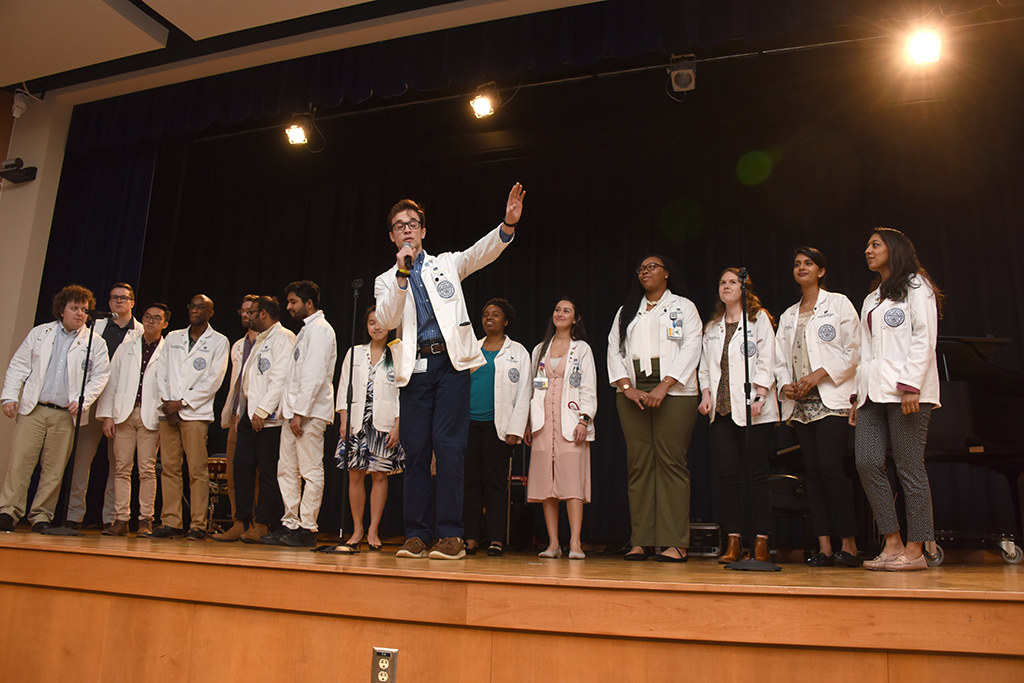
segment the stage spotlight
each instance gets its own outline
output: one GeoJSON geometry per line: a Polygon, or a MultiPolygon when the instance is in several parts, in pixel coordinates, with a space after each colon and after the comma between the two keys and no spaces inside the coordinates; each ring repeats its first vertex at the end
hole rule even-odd
{"type": "Polygon", "coordinates": [[[929,31],[919,31],[910,37],[907,44],[908,55],[915,64],[930,63],[939,61],[940,55],[941,39],[936,33],[929,31]]]}
{"type": "Polygon", "coordinates": [[[298,114],[293,117],[290,126],[286,129],[286,133],[289,144],[295,145],[300,144],[307,144],[310,131],[312,127],[312,116],[309,114],[298,114]]]}
{"type": "Polygon", "coordinates": [[[471,100],[470,105],[477,119],[492,115],[501,104],[501,99],[497,91],[496,84],[492,82],[477,88],[475,97],[471,100]]]}
{"type": "Polygon", "coordinates": [[[695,55],[673,56],[668,69],[672,91],[681,92],[690,91],[695,89],[695,55]]]}

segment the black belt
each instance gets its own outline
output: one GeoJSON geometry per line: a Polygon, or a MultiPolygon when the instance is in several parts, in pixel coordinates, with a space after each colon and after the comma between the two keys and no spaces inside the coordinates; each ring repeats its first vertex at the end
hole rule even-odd
{"type": "Polygon", "coordinates": [[[66,410],[66,408],[54,404],[48,403],[37,403],[37,405],[47,408],[55,410],[66,410]]]}
{"type": "Polygon", "coordinates": [[[436,355],[444,353],[448,350],[445,342],[440,343],[436,343],[419,347],[419,352],[422,354],[429,354],[436,355]]]}

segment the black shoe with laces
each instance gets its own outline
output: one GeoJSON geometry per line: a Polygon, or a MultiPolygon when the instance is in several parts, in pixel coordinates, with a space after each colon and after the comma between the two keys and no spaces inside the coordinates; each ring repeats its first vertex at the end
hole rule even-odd
{"type": "Polygon", "coordinates": [[[15,521],[12,516],[6,513],[0,513],[0,532],[15,532],[15,521]]]}
{"type": "Polygon", "coordinates": [[[182,529],[170,527],[165,525],[161,525],[152,532],[151,537],[159,539],[174,539],[181,538],[183,534],[182,529]]]}
{"type": "Polygon", "coordinates": [[[186,540],[198,541],[202,541],[206,539],[206,532],[201,529],[192,528],[185,536],[186,540]]]}

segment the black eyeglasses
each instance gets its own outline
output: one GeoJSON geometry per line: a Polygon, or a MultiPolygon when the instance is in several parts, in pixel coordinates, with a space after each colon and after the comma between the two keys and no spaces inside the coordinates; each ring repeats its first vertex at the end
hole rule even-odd
{"type": "Polygon", "coordinates": [[[189,303],[186,308],[191,311],[194,310],[208,310],[210,307],[205,304],[197,304],[189,303]]]}
{"type": "Polygon", "coordinates": [[[111,295],[109,300],[116,302],[127,302],[132,300],[132,296],[120,295],[111,295]]]}
{"type": "Polygon", "coordinates": [[[643,265],[639,266],[636,270],[636,274],[641,274],[645,272],[653,272],[657,268],[664,268],[663,264],[655,263],[649,263],[651,264],[643,265]]]}
{"type": "Polygon", "coordinates": [[[408,229],[414,231],[421,227],[421,222],[415,218],[409,221],[396,221],[391,227],[393,232],[402,232],[408,229]]]}

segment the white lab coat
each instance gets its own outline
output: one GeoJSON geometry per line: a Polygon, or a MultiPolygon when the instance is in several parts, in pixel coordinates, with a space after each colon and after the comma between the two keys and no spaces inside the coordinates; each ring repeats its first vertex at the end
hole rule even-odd
{"type": "Polygon", "coordinates": [[[157,364],[165,342],[162,336],[147,365],[144,378],[141,371],[142,353],[142,336],[130,341],[126,340],[120,344],[111,360],[110,378],[106,388],[96,403],[96,418],[111,418],[115,424],[121,424],[130,417],[134,409],[141,379],[143,386],[142,401],[140,413],[143,424],[147,429],[154,431],[159,428],[159,410],[160,402],[157,375],[157,364]]]}
{"type": "MultiPolygon", "coordinates": [[[[574,340],[570,342],[568,354],[559,362],[564,364],[564,379],[562,387],[561,408],[562,437],[573,442],[575,429],[582,414],[588,415],[591,419],[587,426],[587,441],[593,441],[595,437],[594,417],[597,411],[597,376],[592,351],[588,344],[580,340],[574,340]],[[578,385],[574,386],[573,373],[579,373],[578,385]]],[[[530,429],[535,433],[543,427],[545,419],[544,404],[547,389],[534,388],[530,407],[530,429]]],[[[542,343],[534,348],[532,355],[532,368],[538,368],[542,343]]],[[[550,359],[550,346],[548,356],[544,359],[547,366],[550,359]]],[[[540,377],[540,371],[535,369],[536,377],[540,377]]]]}
{"type": "MultiPolygon", "coordinates": [[[[855,376],[860,354],[860,324],[856,309],[845,295],[820,289],[812,315],[805,329],[804,342],[812,370],[823,369],[828,373],[818,384],[817,388],[824,405],[832,410],[841,410],[850,408],[850,396],[856,392],[855,376]]],[[[800,306],[799,302],[786,310],[780,318],[776,341],[776,358],[775,375],[779,389],[778,397],[782,407],[782,420],[788,419],[797,405],[795,400],[786,398],[780,388],[801,379],[793,376],[793,351],[800,306]]]]}
{"type": "MultiPolygon", "coordinates": [[[[497,438],[503,442],[509,434],[520,438],[524,436],[530,412],[530,399],[532,384],[530,357],[525,347],[506,336],[503,345],[494,359],[495,372],[494,381],[494,422],[497,438]]],[[[478,342],[481,349],[486,338],[481,338],[478,342]]]]}
{"type": "Polygon", "coordinates": [[[865,298],[861,313],[861,337],[860,362],[855,375],[859,407],[869,399],[876,403],[901,403],[902,393],[897,387],[898,382],[920,390],[920,403],[929,403],[940,408],[940,394],[936,355],[938,313],[934,292],[928,282],[916,275],[911,278],[906,299],[900,303],[881,299],[877,289],[865,298]],[[872,330],[867,323],[867,315],[872,312],[872,330]]]}
{"type": "MultiPolygon", "coordinates": [[[[421,273],[428,296],[448,350],[448,356],[454,368],[459,371],[480,367],[485,362],[479,348],[467,310],[461,283],[464,278],[494,261],[511,242],[503,242],[500,237],[500,226],[487,234],[465,252],[445,252],[435,257],[425,253],[421,273]]],[[[409,280],[405,290],[399,288],[393,267],[377,277],[375,282],[376,314],[378,322],[387,329],[397,329],[398,339],[391,346],[394,357],[396,381],[399,387],[407,385],[418,355],[416,307],[409,280]]]]}
{"type": "Polygon", "coordinates": [[[281,401],[281,411],[284,418],[289,420],[296,415],[324,420],[329,424],[333,423],[334,400],[333,387],[333,375],[335,368],[337,351],[335,331],[326,320],[322,311],[318,311],[304,319],[302,329],[297,336],[288,370],[285,389],[281,401]]]}
{"type": "Polygon", "coordinates": [[[221,412],[221,427],[225,429],[229,429],[231,420],[237,381],[242,369],[242,365],[243,345],[247,335],[235,341],[230,350],[230,375],[229,392],[226,400],[221,412]]]}
{"type": "MultiPolygon", "coordinates": [[[[774,368],[775,364],[775,336],[767,312],[759,309],[754,323],[747,321],[747,353],[751,354],[750,363],[751,401],[756,396],[756,384],[768,389],[760,415],[752,419],[754,424],[773,423],[778,421],[779,413],[775,390],[774,368]]],[[[705,330],[702,347],[701,365],[698,374],[700,389],[710,389],[713,406],[708,418],[713,422],[716,415],[714,403],[721,374],[721,362],[725,332],[724,316],[717,321],[710,323],[705,330]]],[[[744,364],[746,359],[740,342],[743,336],[743,320],[730,341],[728,354],[730,383],[731,415],[735,425],[746,426],[746,406],[743,389],[745,378],[744,364]]]]}
{"type": "MultiPolygon", "coordinates": [[[[62,322],[55,320],[32,329],[11,359],[6,375],[0,402],[17,401],[19,414],[27,415],[36,407],[52,352],[54,336],[62,322]]],[[[82,414],[81,424],[87,424],[89,409],[99,396],[108,380],[109,362],[105,341],[93,331],[90,359],[91,370],[86,384],[83,405],[79,406],[82,414]]],[[[69,397],[71,402],[77,402],[81,396],[83,373],[90,332],[88,326],[83,326],[69,348],[67,361],[69,397]]]]}
{"type": "MultiPolygon", "coordinates": [[[[372,425],[377,431],[387,434],[393,429],[400,415],[399,404],[399,394],[393,367],[388,367],[384,361],[377,366],[374,376],[374,389],[372,413],[372,425]]],[[[355,365],[352,380],[353,397],[351,419],[351,426],[354,434],[360,431],[365,410],[367,384],[369,380],[370,363],[369,358],[369,344],[354,347],[355,365]]],[[[336,412],[347,410],[347,393],[353,355],[351,350],[344,358],[337,393],[336,412]]]]}
{"type": "Polygon", "coordinates": [[[268,331],[267,335],[258,346],[253,346],[243,370],[247,377],[245,404],[247,414],[250,420],[255,416],[258,409],[266,413],[264,426],[275,427],[283,425],[280,406],[286,383],[287,374],[292,358],[297,336],[277,321],[268,331]]]}
{"type": "Polygon", "coordinates": [[[226,337],[208,325],[206,329],[189,351],[189,327],[168,333],[157,366],[158,389],[161,402],[181,400],[184,406],[178,413],[182,420],[212,422],[214,418],[213,404],[216,393],[220,387],[227,371],[229,348],[229,343],[226,337]]]}
{"type": "MultiPolygon", "coordinates": [[[[702,322],[695,306],[690,300],[669,291],[663,297],[659,307],[648,314],[658,315],[658,338],[660,378],[671,377],[677,381],[667,392],[672,396],[698,396],[697,368],[701,357],[702,322]],[[670,329],[681,329],[678,337],[668,337],[670,329]]],[[[610,384],[614,385],[623,378],[628,379],[631,386],[636,385],[633,357],[629,336],[639,320],[636,311],[632,312],[633,319],[628,326],[624,353],[620,352],[619,337],[619,320],[623,312],[621,306],[613,321],[608,340],[607,361],[610,384]]],[[[646,310],[646,303],[641,299],[641,308],[646,310]]]]}

